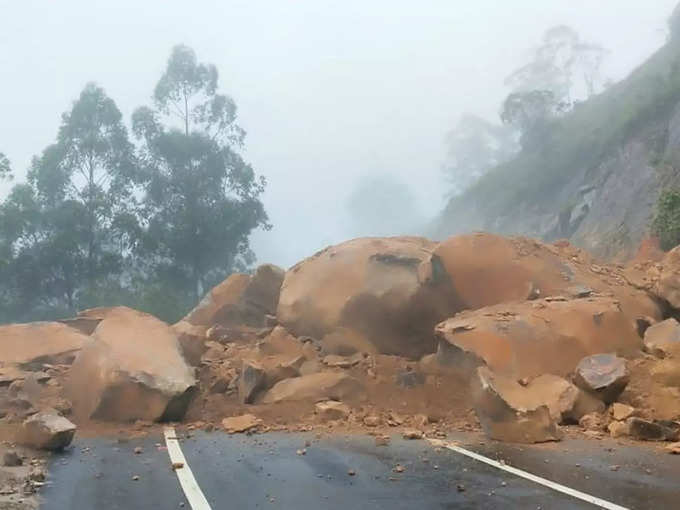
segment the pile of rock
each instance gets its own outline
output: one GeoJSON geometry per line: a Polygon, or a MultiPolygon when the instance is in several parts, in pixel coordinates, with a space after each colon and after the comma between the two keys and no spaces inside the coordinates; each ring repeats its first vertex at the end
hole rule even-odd
{"type": "Polygon", "coordinates": [[[561,425],[578,424],[594,433],[669,440],[676,437],[680,380],[676,352],[680,353],[680,323],[667,317],[680,305],[680,252],[670,252],[663,261],[626,268],[597,264],[584,252],[562,242],[547,244],[527,239],[510,239],[488,234],[470,234],[438,243],[415,237],[357,239],[324,249],[286,271],[267,263],[251,274],[234,274],[216,287],[178,323],[170,326],[149,315],[123,307],[88,309],[69,321],[0,326],[0,412],[36,437],[48,430],[54,437],[31,440],[37,445],[63,445],[71,432],[65,416],[82,425],[91,420],[119,422],[182,420],[188,412],[193,420],[220,422],[231,432],[252,432],[280,419],[284,408],[294,417],[325,424],[354,423],[367,427],[412,426],[441,434],[447,423],[474,408],[482,428],[494,439],[527,442],[557,440],[562,436],[561,425]],[[418,424],[417,414],[442,414],[443,418],[418,424]]]}

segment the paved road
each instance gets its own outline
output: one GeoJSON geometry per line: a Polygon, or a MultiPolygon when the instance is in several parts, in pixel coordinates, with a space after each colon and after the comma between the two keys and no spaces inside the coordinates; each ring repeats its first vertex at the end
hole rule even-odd
{"type": "MultiPolygon", "coordinates": [[[[182,448],[196,479],[213,509],[395,509],[468,509],[487,508],[550,509],[595,508],[591,505],[447,450],[437,451],[425,441],[406,441],[395,438],[389,447],[376,447],[371,437],[336,437],[317,440],[310,434],[269,434],[250,436],[231,436],[217,432],[209,434],[201,433],[182,441],[182,448]],[[303,456],[295,454],[307,441],[312,443],[303,456]],[[403,473],[392,472],[397,463],[405,468],[403,473]],[[356,476],[348,476],[348,470],[355,470],[356,476]]],[[[174,509],[189,506],[170,464],[161,433],[122,444],[113,439],[79,440],[71,450],[53,459],[50,468],[50,485],[45,491],[41,510],[94,509],[174,509]],[[139,445],[145,450],[137,456],[132,452],[139,445]]],[[[512,465],[630,508],[678,508],[680,504],[680,458],[655,454],[636,448],[621,448],[614,443],[569,441],[546,447],[505,445],[487,442],[481,446],[475,436],[460,437],[471,442],[471,448],[493,458],[501,458],[512,465]],[[621,466],[616,472],[610,469],[615,463],[621,466]]]]}

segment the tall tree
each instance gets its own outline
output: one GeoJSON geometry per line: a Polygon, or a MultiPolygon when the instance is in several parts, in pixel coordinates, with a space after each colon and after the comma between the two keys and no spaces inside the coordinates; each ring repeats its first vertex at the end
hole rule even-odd
{"type": "Polygon", "coordinates": [[[12,177],[11,167],[9,159],[2,153],[0,151],[0,180],[6,179],[11,181],[12,177]]]}
{"type": "Polygon", "coordinates": [[[574,29],[564,25],[559,25],[549,29],[545,32],[539,45],[534,49],[532,59],[505,79],[515,93],[524,93],[536,90],[550,91],[557,103],[571,102],[575,99],[589,97],[603,88],[604,82],[601,72],[601,68],[608,51],[598,44],[584,41],[574,29]]]}
{"type": "Polygon", "coordinates": [[[489,170],[511,158],[518,150],[517,137],[514,130],[507,125],[496,125],[472,114],[464,114],[459,120],[455,128],[446,136],[447,156],[442,171],[453,186],[452,195],[462,192],[468,188],[489,170]]]}
{"type": "Polygon", "coordinates": [[[133,152],[120,112],[113,101],[96,84],[87,84],[69,112],[63,114],[56,142],[45,149],[40,156],[34,158],[28,176],[28,183],[16,185],[0,211],[2,227],[0,236],[12,255],[13,291],[20,303],[29,304],[33,298],[47,308],[76,310],[83,295],[104,279],[120,272],[123,258],[130,249],[131,234],[134,230],[134,215],[128,210],[133,201],[132,189],[135,175],[133,152]]]}
{"type": "Polygon", "coordinates": [[[180,44],[173,49],[165,70],[154,91],[154,107],[140,107],[133,113],[133,131],[142,143],[141,155],[144,181],[144,215],[148,222],[147,236],[144,246],[158,274],[174,280],[177,285],[192,288],[196,296],[201,296],[207,285],[215,284],[239,264],[247,264],[253,259],[249,246],[249,234],[255,227],[269,228],[268,219],[259,197],[267,184],[239,154],[246,134],[236,121],[236,105],[230,97],[218,93],[218,72],[214,65],[199,63],[193,50],[180,44]]]}

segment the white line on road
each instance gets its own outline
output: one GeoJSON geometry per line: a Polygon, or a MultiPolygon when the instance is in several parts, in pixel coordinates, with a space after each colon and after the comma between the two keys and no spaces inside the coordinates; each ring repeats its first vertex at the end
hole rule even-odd
{"type": "Polygon", "coordinates": [[[192,510],[211,510],[210,505],[205,497],[198,484],[185,458],[173,427],[165,427],[164,434],[168,452],[171,461],[174,465],[181,463],[182,467],[175,469],[178,479],[192,510]]]}
{"type": "Polygon", "coordinates": [[[494,460],[484,456],[442,440],[434,439],[428,439],[429,442],[435,446],[443,447],[479,461],[542,485],[554,490],[608,510],[629,510],[627,508],[565,486],[494,460]]]}

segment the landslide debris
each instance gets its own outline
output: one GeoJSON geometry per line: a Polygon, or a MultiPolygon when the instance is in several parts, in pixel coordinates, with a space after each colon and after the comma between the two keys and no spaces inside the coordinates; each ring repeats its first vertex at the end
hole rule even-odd
{"type": "MultiPolygon", "coordinates": [[[[488,234],[472,234],[437,242],[411,237],[357,239],[326,248],[286,271],[271,265],[259,266],[253,275],[234,274],[217,286],[182,320],[171,326],[149,315],[123,307],[88,309],[70,321],[0,326],[0,348],[5,351],[0,366],[0,420],[20,431],[29,426],[54,435],[70,430],[67,422],[85,431],[109,422],[143,434],[159,421],[188,421],[195,428],[241,433],[275,430],[364,430],[376,436],[376,444],[386,444],[392,432],[409,438],[445,437],[451,431],[483,430],[492,438],[505,441],[536,442],[560,440],[566,427],[599,437],[604,434],[643,440],[675,440],[680,416],[680,346],[673,294],[676,256],[627,268],[597,263],[588,254],[563,242],[548,244],[524,238],[510,239],[488,234]]],[[[32,445],[67,445],[66,440],[41,439],[32,445]]]]}

